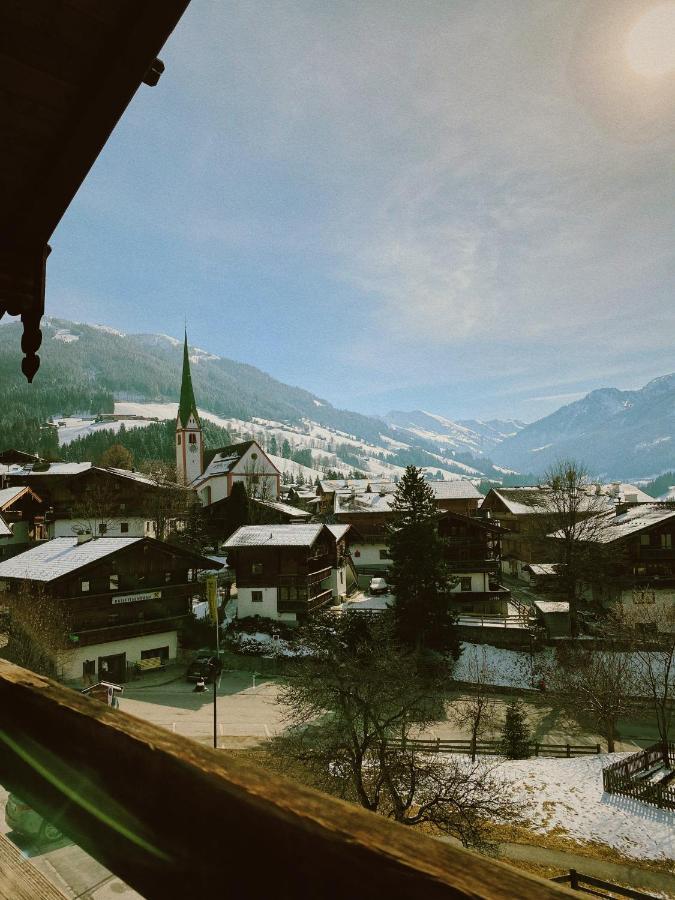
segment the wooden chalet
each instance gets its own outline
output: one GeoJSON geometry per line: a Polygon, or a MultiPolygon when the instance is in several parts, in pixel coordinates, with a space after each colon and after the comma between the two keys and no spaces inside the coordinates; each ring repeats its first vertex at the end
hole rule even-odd
{"type": "Polygon", "coordinates": [[[47,508],[45,514],[46,536],[50,538],[71,536],[77,533],[89,532],[94,535],[146,536],[151,537],[160,536],[166,519],[171,516],[179,486],[160,484],[150,477],[128,470],[95,466],[91,462],[73,463],[54,462],[27,466],[6,476],[9,483],[26,484],[45,501],[47,508]]]}
{"type": "Polygon", "coordinates": [[[0,560],[21,552],[33,542],[45,538],[45,502],[30,487],[18,485],[0,489],[0,560]]]}
{"type": "Polygon", "coordinates": [[[438,531],[444,543],[446,561],[450,571],[457,582],[452,592],[457,609],[465,612],[501,615],[508,615],[508,602],[511,596],[509,591],[500,585],[501,545],[504,529],[495,521],[448,512],[439,518],[438,531]]]}
{"type": "Polygon", "coordinates": [[[49,605],[37,629],[30,628],[30,633],[12,630],[15,638],[39,643],[44,638],[43,623],[49,623],[49,641],[44,653],[60,678],[70,681],[94,679],[126,681],[128,667],[147,659],[167,661],[176,657],[178,632],[185,618],[191,611],[192,596],[200,590],[196,580],[199,571],[221,568],[221,564],[178,547],[148,538],[82,537],[57,538],[41,544],[0,564],[0,582],[10,597],[20,598],[22,588],[29,591],[32,603],[49,605]]]}
{"type": "MultiPolygon", "coordinates": [[[[600,522],[589,522],[587,539],[600,546],[604,559],[603,572],[595,581],[591,577],[577,588],[585,599],[608,609],[620,606],[628,610],[636,628],[646,631],[675,633],[675,502],[655,502],[651,503],[623,503],[600,517],[600,522]]],[[[555,541],[560,540],[561,534],[554,533],[550,536],[555,541]]]]}
{"type": "Polygon", "coordinates": [[[344,549],[337,551],[343,535],[338,538],[326,525],[269,525],[245,526],[237,530],[225,543],[229,564],[234,568],[237,587],[238,617],[259,616],[291,622],[301,621],[312,613],[331,604],[334,594],[334,571],[339,565],[338,553],[344,555],[344,549]]]}

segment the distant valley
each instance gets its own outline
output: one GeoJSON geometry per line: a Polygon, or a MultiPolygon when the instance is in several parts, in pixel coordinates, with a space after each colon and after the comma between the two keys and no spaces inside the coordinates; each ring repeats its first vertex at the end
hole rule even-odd
{"type": "MultiPolygon", "coordinates": [[[[638,391],[598,390],[529,425],[517,420],[453,420],[429,411],[392,411],[380,418],[340,409],[306,390],[286,385],[256,368],[190,346],[193,380],[198,404],[214,428],[237,438],[255,436],[269,447],[272,437],[280,452],[284,440],[302,463],[279,456],[281,466],[311,479],[329,468],[344,475],[354,471],[395,477],[410,463],[424,467],[431,477],[500,481],[524,472],[539,475],[558,457],[579,458],[597,477],[626,480],[649,479],[675,467],[675,374],[656,379],[638,391]]],[[[5,404],[0,419],[5,444],[10,427],[16,435],[21,422],[57,420],[60,443],[64,448],[101,430],[120,428],[123,421],[94,421],[98,417],[123,416],[125,429],[149,425],[151,419],[167,420],[174,417],[179,389],[182,341],[162,333],[127,335],[107,327],[46,318],[43,325],[42,367],[33,387],[26,384],[19,370],[20,326],[11,323],[0,327],[0,377],[5,387],[5,404]]]]}

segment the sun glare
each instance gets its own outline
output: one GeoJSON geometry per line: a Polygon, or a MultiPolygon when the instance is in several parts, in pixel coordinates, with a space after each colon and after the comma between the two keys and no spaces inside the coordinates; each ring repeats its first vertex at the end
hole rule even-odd
{"type": "Polygon", "coordinates": [[[675,70],[675,2],[664,2],[653,7],[640,18],[629,33],[626,46],[626,51],[629,63],[636,73],[644,76],[653,77],[663,76],[675,70]]]}

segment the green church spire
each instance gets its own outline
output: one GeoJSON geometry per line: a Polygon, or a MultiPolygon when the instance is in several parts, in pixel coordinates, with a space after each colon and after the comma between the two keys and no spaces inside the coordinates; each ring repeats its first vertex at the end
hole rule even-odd
{"type": "Polygon", "coordinates": [[[178,414],[178,419],[181,426],[186,429],[191,413],[194,417],[199,427],[200,425],[192,383],[188,350],[187,333],[185,333],[182,377],[180,399],[178,414]]]}

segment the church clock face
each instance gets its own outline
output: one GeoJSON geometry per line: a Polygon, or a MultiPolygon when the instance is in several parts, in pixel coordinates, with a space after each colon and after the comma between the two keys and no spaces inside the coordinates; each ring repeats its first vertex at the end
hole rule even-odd
{"type": "Polygon", "coordinates": [[[190,452],[192,453],[196,453],[197,449],[197,444],[195,443],[193,443],[189,445],[190,452]]]}

